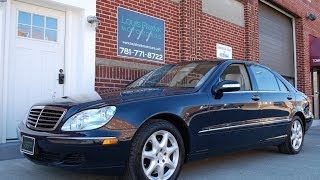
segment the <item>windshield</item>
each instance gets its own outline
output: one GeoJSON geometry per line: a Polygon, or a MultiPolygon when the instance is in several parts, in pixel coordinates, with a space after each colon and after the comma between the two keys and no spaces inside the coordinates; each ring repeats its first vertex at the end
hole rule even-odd
{"type": "Polygon", "coordinates": [[[220,62],[214,61],[210,62],[194,62],[186,64],[168,65],[156,69],[148,73],[127,86],[128,88],[145,87],[169,87],[188,88],[192,88],[199,87],[207,78],[219,63],[220,62]]]}

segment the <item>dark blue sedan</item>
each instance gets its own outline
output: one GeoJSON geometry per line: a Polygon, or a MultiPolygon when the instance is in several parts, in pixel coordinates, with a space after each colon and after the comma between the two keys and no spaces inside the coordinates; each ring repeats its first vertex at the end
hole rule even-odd
{"type": "Polygon", "coordinates": [[[87,95],[75,97],[63,97],[60,101],[40,103],[32,107],[26,120],[20,124],[17,130],[21,141],[21,152],[31,161],[44,165],[78,169],[103,169],[113,174],[124,174],[127,179],[176,179],[184,163],[189,160],[200,159],[223,153],[273,145],[278,147],[280,152],[291,154],[299,153],[303,145],[305,132],[310,128],[313,118],[310,108],[310,101],[307,96],[297,90],[280,75],[266,67],[252,62],[233,60],[223,60],[221,61],[195,61],[163,66],[150,72],[133,82],[123,89],[108,91],[99,94],[87,95]]]}

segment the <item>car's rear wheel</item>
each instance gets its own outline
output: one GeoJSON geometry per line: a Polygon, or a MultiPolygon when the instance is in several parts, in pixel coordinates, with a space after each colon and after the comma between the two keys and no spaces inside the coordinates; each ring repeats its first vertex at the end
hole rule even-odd
{"type": "Polygon", "coordinates": [[[143,126],[141,130],[139,130],[133,140],[127,170],[126,177],[130,179],[162,179],[160,180],[176,179],[180,173],[184,160],[185,153],[183,140],[180,133],[175,126],[168,122],[163,120],[151,120],[147,125],[143,126]]]}
{"type": "Polygon", "coordinates": [[[300,152],[302,148],[304,140],[304,127],[301,118],[298,116],[294,116],[287,134],[287,137],[286,141],[282,144],[278,146],[280,152],[290,154],[296,154],[300,152]]]}

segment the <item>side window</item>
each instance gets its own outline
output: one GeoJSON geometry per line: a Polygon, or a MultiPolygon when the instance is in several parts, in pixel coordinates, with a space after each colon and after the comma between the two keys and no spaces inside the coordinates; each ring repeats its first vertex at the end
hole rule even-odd
{"type": "Polygon", "coordinates": [[[282,81],[278,78],[276,78],[279,85],[280,91],[285,92],[289,91],[288,90],[287,88],[282,81]]]}
{"type": "Polygon", "coordinates": [[[21,37],[37,39],[55,42],[57,42],[58,34],[58,19],[52,17],[48,17],[43,15],[34,14],[22,11],[18,11],[18,30],[17,35],[21,37]]]}
{"type": "Polygon", "coordinates": [[[248,91],[252,90],[250,80],[246,69],[244,65],[242,64],[233,64],[229,66],[225,69],[225,70],[220,77],[220,80],[231,80],[239,82],[241,86],[240,89],[240,91],[248,91]]]}
{"type": "Polygon", "coordinates": [[[255,65],[251,65],[250,68],[252,71],[256,80],[258,88],[261,91],[278,91],[280,90],[278,84],[277,80],[273,73],[271,72],[267,69],[260,66],[255,65]]]}

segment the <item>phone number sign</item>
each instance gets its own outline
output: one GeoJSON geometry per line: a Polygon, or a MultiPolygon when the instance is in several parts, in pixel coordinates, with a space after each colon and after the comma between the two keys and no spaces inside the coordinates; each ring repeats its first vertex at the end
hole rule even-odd
{"type": "Polygon", "coordinates": [[[118,37],[117,46],[117,55],[120,56],[141,59],[155,61],[164,61],[165,53],[165,24],[164,20],[150,16],[135,11],[129,10],[118,6],[118,29],[117,39],[118,37]]]}

